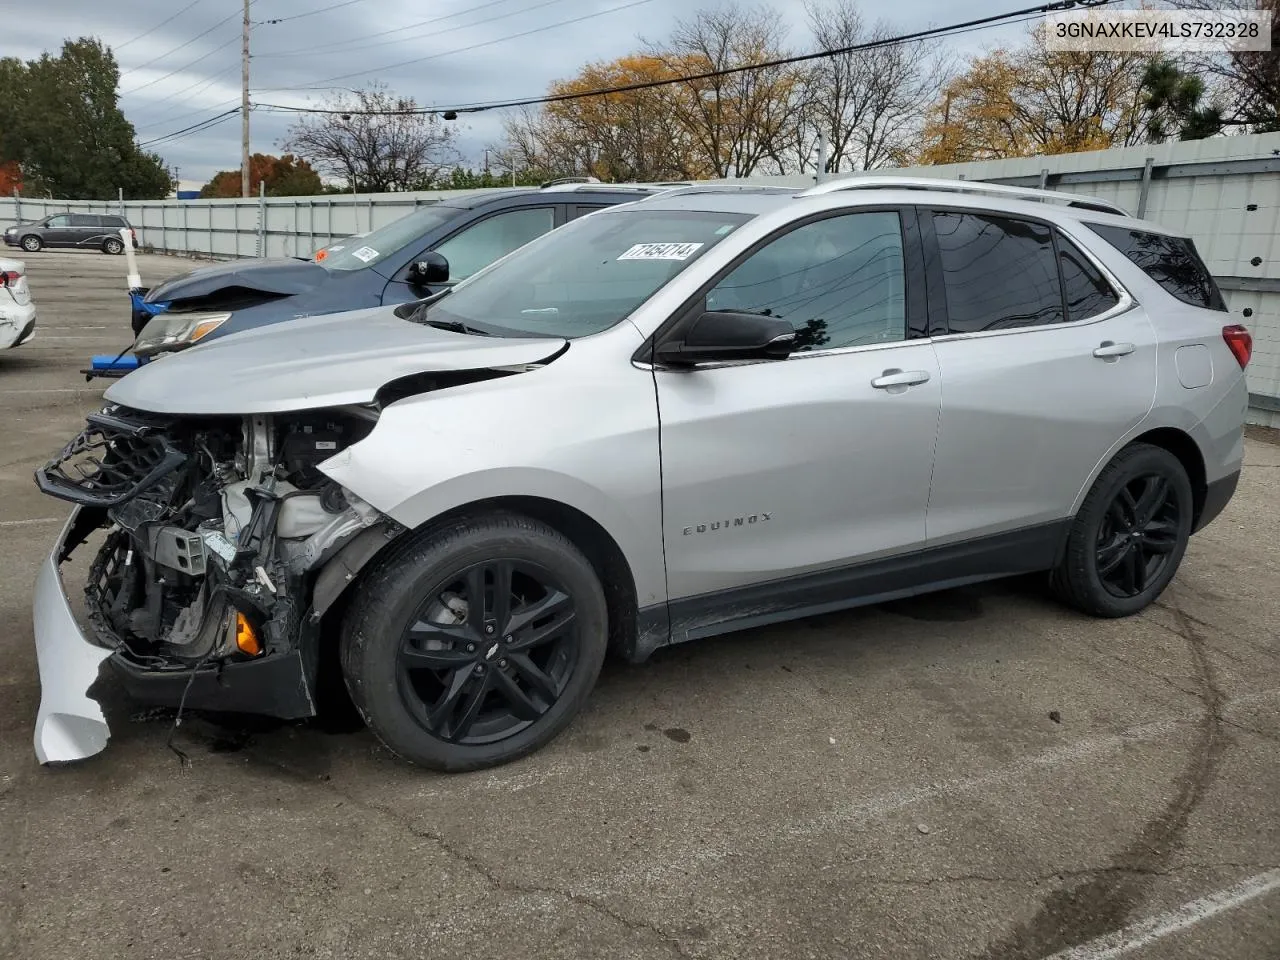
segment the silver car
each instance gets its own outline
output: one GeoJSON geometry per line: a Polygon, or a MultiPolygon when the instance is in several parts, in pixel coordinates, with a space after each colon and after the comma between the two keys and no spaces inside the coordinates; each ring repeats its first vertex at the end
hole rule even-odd
{"type": "Polygon", "coordinates": [[[585,216],[512,253],[449,291],[402,307],[302,319],[230,337],[145,366],[109,387],[106,408],[36,478],[44,492],[77,504],[36,584],[35,629],[43,688],[35,744],[41,761],[74,759],[102,750],[108,737],[102,709],[87,693],[105,659],[129,695],[146,703],[302,718],[316,713],[335,675],[378,738],[401,757],[432,768],[464,771],[509,761],[543,746],[567,726],[589,695],[608,650],[638,662],[660,647],[734,630],[1016,574],[1043,571],[1064,602],[1101,618],[1132,615],[1156,600],[1175,574],[1191,535],[1217,516],[1233,494],[1242,460],[1249,332],[1234,323],[1192,242],[1091,198],[965,183],[864,177],[804,189],[687,187],[585,216]],[[64,594],[59,564],[92,535],[85,634],[64,594]]]}

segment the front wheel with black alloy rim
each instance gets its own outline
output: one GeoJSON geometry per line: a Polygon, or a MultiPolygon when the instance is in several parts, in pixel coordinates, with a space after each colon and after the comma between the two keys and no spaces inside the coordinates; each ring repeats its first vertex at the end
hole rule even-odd
{"type": "Polygon", "coordinates": [[[23,250],[30,253],[38,252],[42,249],[43,243],[40,237],[36,235],[26,235],[21,239],[20,244],[23,250]]]}
{"type": "Polygon", "coordinates": [[[1100,473],[1072,524],[1065,555],[1052,577],[1053,586],[1062,599],[1081,610],[1099,617],[1123,617],[1139,612],[1160,596],[1175,574],[1187,547],[1193,523],[1193,493],[1187,472],[1177,457],[1163,448],[1137,442],[1122,450],[1100,473]]]}
{"type": "Polygon", "coordinates": [[[124,244],[119,238],[109,237],[104,240],[102,249],[106,254],[113,255],[118,255],[122,253],[124,249],[124,244]]]}
{"type": "Polygon", "coordinates": [[[551,527],[521,515],[503,513],[463,519],[418,535],[381,560],[365,579],[345,621],[341,647],[343,674],[354,704],[376,736],[397,755],[422,766],[451,771],[473,770],[509,762],[540,748],[560,733],[583,705],[599,674],[607,646],[607,607],[599,579],[590,563],[573,543],[551,527]]]}

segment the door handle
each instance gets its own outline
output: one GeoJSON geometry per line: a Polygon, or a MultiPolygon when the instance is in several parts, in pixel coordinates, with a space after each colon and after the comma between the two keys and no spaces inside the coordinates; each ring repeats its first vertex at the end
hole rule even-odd
{"type": "Polygon", "coordinates": [[[1125,342],[1121,343],[1116,343],[1108,340],[1101,343],[1098,347],[1093,350],[1093,356],[1097,358],[1106,359],[1116,358],[1133,353],[1136,349],[1134,344],[1125,342]]]}
{"type": "Polygon", "coordinates": [[[888,389],[894,387],[904,387],[922,384],[930,379],[929,373],[923,370],[911,371],[903,371],[896,368],[884,370],[882,375],[871,380],[870,385],[877,389],[888,389]]]}

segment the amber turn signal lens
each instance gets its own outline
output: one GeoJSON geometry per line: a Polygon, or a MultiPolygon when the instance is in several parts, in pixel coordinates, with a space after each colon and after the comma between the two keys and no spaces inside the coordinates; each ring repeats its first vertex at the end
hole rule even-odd
{"type": "Polygon", "coordinates": [[[253,656],[261,654],[262,648],[256,632],[251,624],[242,613],[237,612],[236,619],[236,645],[244,653],[253,656]]]}

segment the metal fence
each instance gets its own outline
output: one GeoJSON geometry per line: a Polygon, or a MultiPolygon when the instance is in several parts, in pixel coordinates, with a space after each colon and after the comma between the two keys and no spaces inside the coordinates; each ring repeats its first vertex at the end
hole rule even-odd
{"type": "Polygon", "coordinates": [[[16,223],[33,221],[58,212],[122,214],[137,231],[139,247],[159,253],[215,258],[308,256],[337,239],[378,228],[423,205],[458,195],[488,192],[482,191],[444,191],[364,195],[338,194],[309,197],[219,199],[96,201],[59,200],[16,195],[0,199],[0,229],[16,223]]]}
{"type": "MultiPolygon", "coordinates": [[[[1248,371],[1251,421],[1280,427],[1280,133],[1240,136],[1051,156],[878,171],[873,173],[921,175],[1068,190],[1119,203],[1137,215],[1192,236],[1228,300],[1229,309],[1254,333],[1254,355],[1248,371]]],[[[0,198],[0,228],[57,212],[122,212],[138,230],[140,244],[160,252],[227,258],[250,256],[306,256],[335,239],[371,230],[397,219],[414,208],[455,196],[487,191],[444,191],[436,192],[283,198],[101,202],[56,200],[22,197],[0,198]]],[[[803,187],[815,182],[812,175],[784,177],[752,177],[752,181],[803,187]]]]}

